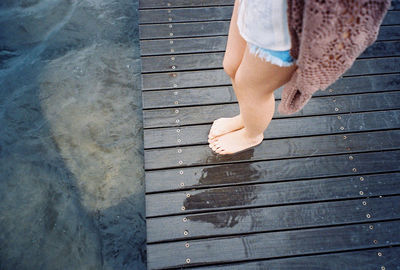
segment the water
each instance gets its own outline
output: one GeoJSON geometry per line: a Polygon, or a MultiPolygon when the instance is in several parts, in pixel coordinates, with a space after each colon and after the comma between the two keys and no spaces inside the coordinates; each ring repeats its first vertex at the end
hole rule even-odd
{"type": "Polygon", "coordinates": [[[140,59],[138,33],[138,0],[1,0],[0,5],[0,258],[0,269],[145,269],[146,262],[145,237],[143,149],[140,80],[140,59]]]}

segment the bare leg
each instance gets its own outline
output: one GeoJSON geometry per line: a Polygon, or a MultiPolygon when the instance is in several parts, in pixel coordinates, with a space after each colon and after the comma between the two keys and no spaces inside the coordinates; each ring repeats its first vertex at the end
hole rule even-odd
{"type": "MultiPolygon", "coordinates": [[[[223,66],[225,71],[231,78],[232,84],[234,89],[236,88],[234,80],[235,75],[238,68],[243,58],[244,52],[246,45],[246,41],[242,37],[239,32],[237,25],[238,9],[239,1],[235,0],[234,7],[230,23],[229,31],[226,49],[223,62],[223,66]]],[[[210,130],[209,137],[211,139],[221,135],[238,129],[243,128],[243,122],[240,115],[230,118],[220,118],[215,120],[210,130]]]]}
{"type": "Polygon", "coordinates": [[[280,67],[265,61],[250,53],[247,46],[243,58],[235,76],[235,93],[239,102],[240,114],[244,124],[244,128],[216,137],[210,141],[210,147],[216,152],[222,154],[231,154],[243,150],[261,143],[263,139],[263,133],[268,126],[273,116],[275,109],[275,100],[273,92],[278,88],[288,82],[291,76],[297,67],[295,64],[289,67],[280,67]]]}

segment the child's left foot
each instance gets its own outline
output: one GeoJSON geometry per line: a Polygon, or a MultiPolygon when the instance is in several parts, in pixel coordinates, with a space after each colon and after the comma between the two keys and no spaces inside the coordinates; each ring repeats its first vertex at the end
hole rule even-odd
{"type": "Polygon", "coordinates": [[[210,148],[217,153],[222,154],[233,154],[247,149],[257,145],[261,143],[263,139],[263,133],[255,137],[250,137],[247,132],[245,128],[225,134],[214,139],[209,145],[210,148]]]}

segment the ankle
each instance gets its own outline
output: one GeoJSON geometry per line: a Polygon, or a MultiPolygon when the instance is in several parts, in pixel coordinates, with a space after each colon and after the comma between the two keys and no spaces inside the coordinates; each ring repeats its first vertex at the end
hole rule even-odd
{"type": "Polygon", "coordinates": [[[259,141],[260,139],[262,140],[264,138],[263,133],[262,131],[261,133],[257,132],[251,131],[245,127],[242,129],[244,133],[244,136],[250,140],[255,141],[259,141]]]}

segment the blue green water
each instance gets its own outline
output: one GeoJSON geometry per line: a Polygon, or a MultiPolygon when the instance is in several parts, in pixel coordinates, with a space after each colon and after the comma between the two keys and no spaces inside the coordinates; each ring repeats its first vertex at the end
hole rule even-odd
{"type": "Polygon", "coordinates": [[[143,146],[140,81],[140,59],[138,33],[138,0],[1,0],[0,5],[0,258],[0,269],[145,269],[146,259],[145,242],[143,146]]]}

